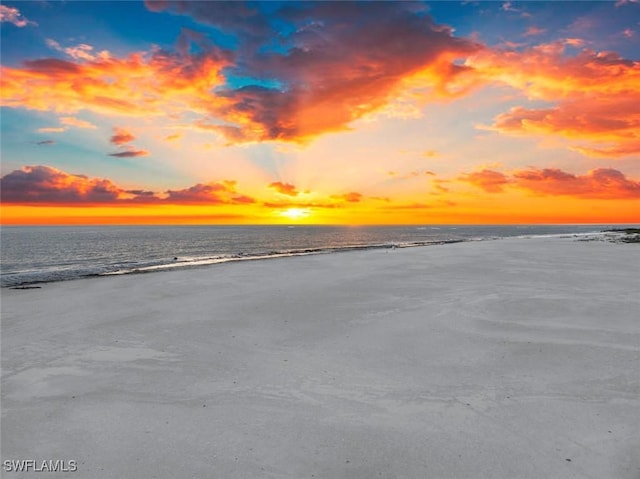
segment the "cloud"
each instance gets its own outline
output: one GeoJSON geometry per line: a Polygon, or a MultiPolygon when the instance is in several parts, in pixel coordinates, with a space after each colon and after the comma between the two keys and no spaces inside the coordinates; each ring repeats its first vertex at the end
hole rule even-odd
{"type": "Polygon", "coordinates": [[[204,131],[209,131],[213,132],[219,136],[225,137],[228,141],[228,144],[240,143],[245,141],[245,135],[240,127],[228,125],[212,124],[206,122],[208,121],[198,120],[190,125],[183,125],[182,128],[204,131]]]}
{"type": "Polygon", "coordinates": [[[134,195],[140,197],[144,197],[148,198],[155,197],[156,193],[152,191],[142,190],[137,189],[139,190],[127,190],[126,193],[134,195]]]}
{"type": "Polygon", "coordinates": [[[439,195],[447,193],[451,190],[450,189],[442,185],[449,183],[451,181],[444,179],[433,179],[432,183],[436,191],[431,193],[433,195],[439,195]]]}
{"type": "Polygon", "coordinates": [[[396,171],[391,171],[387,172],[387,175],[395,179],[409,179],[421,177],[426,176],[433,176],[437,175],[432,171],[428,170],[414,170],[407,173],[402,174],[396,171]]]}
{"type": "Polygon", "coordinates": [[[128,143],[130,143],[137,138],[129,131],[120,127],[114,127],[114,133],[109,140],[113,144],[121,147],[122,151],[111,153],[109,153],[109,156],[120,158],[130,158],[135,157],[148,156],[149,154],[148,150],[138,149],[128,143]]]}
{"type": "MultiPolygon", "coordinates": [[[[305,142],[323,134],[351,129],[355,121],[381,114],[403,115],[415,105],[436,98],[456,98],[479,86],[493,83],[506,84],[525,93],[529,99],[553,103],[545,108],[518,107],[497,116],[488,128],[510,135],[554,135],[570,139],[570,147],[585,152],[611,151],[616,156],[636,154],[640,119],[633,109],[640,101],[640,64],[611,52],[595,52],[587,49],[568,57],[564,48],[584,46],[580,39],[567,39],[526,49],[491,49],[470,39],[454,36],[451,27],[435,23],[423,5],[405,2],[286,2],[271,5],[269,15],[252,3],[237,2],[146,1],[148,10],[190,17],[235,40],[234,52],[215,46],[205,34],[184,27],[172,52],[158,47],[120,57],[98,53],[88,43],[65,47],[50,38],[48,46],[67,55],[67,59],[48,58],[26,61],[18,68],[1,67],[2,106],[54,112],[66,116],[84,110],[97,114],[136,117],[171,117],[188,126],[207,130],[231,144],[275,140],[305,142]]],[[[518,11],[511,2],[504,2],[503,11],[518,11]]],[[[541,27],[530,27],[529,35],[542,33],[541,27]]]]}
{"type": "Polygon", "coordinates": [[[70,126],[82,129],[96,129],[97,127],[93,124],[87,121],[83,120],[73,117],[60,117],[59,119],[60,123],[66,126],[70,126]]]}
{"type": "Polygon", "coordinates": [[[356,203],[360,202],[363,196],[361,193],[355,192],[350,192],[345,194],[337,195],[332,195],[331,198],[334,199],[350,203],[356,203]]]}
{"type": "Polygon", "coordinates": [[[97,127],[90,122],[73,117],[60,117],[59,119],[60,123],[65,126],[59,127],[49,127],[39,128],[37,131],[41,133],[61,133],[65,131],[70,127],[74,127],[84,129],[96,129],[97,127]]]}
{"type": "Polygon", "coordinates": [[[114,127],[114,134],[111,136],[110,141],[113,144],[117,145],[121,145],[132,142],[136,137],[132,133],[125,129],[118,127],[114,127]]]}
{"type": "Polygon", "coordinates": [[[299,192],[294,185],[286,183],[278,182],[274,182],[270,184],[269,183],[268,187],[274,190],[283,195],[291,196],[293,197],[298,196],[299,192]]]}
{"type": "Polygon", "coordinates": [[[467,70],[453,62],[480,48],[474,42],[454,37],[450,28],[435,23],[419,5],[396,2],[373,3],[341,2],[286,4],[279,7],[268,17],[249,4],[242,2],[196,2],[146,1],[149,10],[190,16],[237,38],[239,61],[229,69],[232,73],[247,78],[255,78],[257,82],[239,88],[223,87],[218,89],[222,107],[211,110],[212,116],[225,121],[225,125],[211,124],[211,129],[223,134],[232,142],[275,140],[302,141],[323,133],[348,129],[350,123],[392,103],[405,86],[405,80],[421,73],[423,79],[421,87],[441,90],[444,94],[447,85],[467,70]],[[273,38],[278,38],[282,48],[265,48],[273,38]],[[290,32],[282,33],[281,25],[285,21],[291,28],[290,32]],[[282,86],[267,86],[260,80],[266,80],[282,86]]]}
{"type": "Polygon", "coordinates": [[[165,137],[165,141],[173,141],[178,140],[182,138],[182,134],[178,133],[174,134],[172,134],[165,137]]]}
{"type": "Polygon", "coordinates": [[[256,45],[268,39],[273,32],[267,19],[256,6],[251,6],[246,2],[239,1],[235,2],[194,2],[155,0],[145,0],[145,6],[152,12],[169,12],[174,14],[190,16],[200,23],[211,25],[227,33],[233,34],[251,45],[256,45]]]}
{"type": "Polygon", "coordinates": [[[37,129],[37,132],[44,133],[60,133],[66,131],[66,128],[62,127],[45,127],[37,129]]]}
{"type": "Polygon", "coordinates": [[[618,146],[602,148],[574,147],[572,149],[580,152],[586,156],[600,158],[613,158],[637,154],[640,150],[640,138],[636,140],[630,140],[618,146]]]}
{"type": "Polygon", "coordinates": [[[2,89],[2,106],[70,114],[83,110],[105,115],[140,117],[195,114],[207,116],[222,101],[212,91],[225,82],[221,70],[231,64],[229,52],[211,46],[207,50],[191,55],[183,55],[155,48],[149,52],[137,52],[124,57],[97,58],[92,60],[65,60],[50,58],[26,61],[18,68],[1,66],[0,83],[2,89]]]}
{"type": "Polygon", "coordinates": [[[11,7],[4,5],[0,5],[0,23],[9,22],[16,26],[21,28],[30,25],[37,26],[37,23],[30,21],[21,14],[17,8],[11,7]]]}
{"type": "Polygon", "coordinates": [[[615,7],[620,7],[626,5],[634,4],[635,3],[639,3],[639,0],[617,0],[615,3],[615,7]]]}
{"type": "Polygon", "coordinates": [[[80,44],[70,47],[62,47],[57,41],[50,39],[46,39],[46,45],[57,51],[62,52],[69,56],[75,60],[84,60],[91,61],[99,59],[103,60],[107,60],[110,58],[110,54],[106,49],[96,54],[93,53],[94,47],[87,44],[80,44]]]}
{"type": "Polygon", "coordinates": [[[535,26],[530,26],[526,31],[523,36],[535,36],[540,35],[546,32],[546,30],[535,26]]]}
{"type": "Polygon", "coordinates": [[[629,179],[620,171],[609,168],[596,168],[583,175],[574,175],[558,169],[532,169],[513,172],[514,180],[518,187],[543,195],[559,195],[598,199],[640,199],[640,182],[629,179]]]}
{"type": "Polygon", "coordinates": [[[272,140],[304,141],[324,133],[348,129],[351,122],[389,106],[408,88],[419,87],[445,95],[459,94],[447,89],[470,71],[455,61],[480,49],[479,45],[469,40],[452,36],[452,28],[437,24],[416,4],[389,2],[361,4],[344,2],[285,4],[275,7],[272,15],[265,15],[256,7],[240,2],[167,2],[147,1],[147,9],[190,16],[236,38],[239,45],[234,53],[214,46],[203,33],[183,28],[172,52],[157,48],[120,57],[107,53],[99,54],[87,43],[64,48],[52,38],[47,41],[49,47],[66,55],[70,59],[44,58],[24,62],[20,68],[1,67],[2,106],[70,114],[85,110],[98,114],[144,117],[170,115],[205,125],[232,143],[272,140]],[[255,80],[253,84],[235,88],[225,82],[228,74],[255,80]],[[275,37],[282,44],[276,50],[270,46],[275,37]],[[283,22],[292,28],[282,34],[283,22]],[[193,43],[198,47],[194,53],[190,50],[193,43]]]}
{"type": "Polygon", "coordinates": [[[70,174],[51,167],[39,165],[23,167],[0,178],[0,197],[3,204],[50,205],[96,205],[143,204],[236,205],[246,205],[255,203],[254,199],[236,191],[236,182],[232,181],[213,182],[206,184],[199,184],[180,190],[169,190],[161,194],[141,189],[123,189],[107,179],[91,178],[84,175],[70,174]]]}
{"type": "Polygon", "coordinates": [[[485,49],[467,60],[466,64],[474,69],[485,81],[505,83],[526,93],[530,99],[554,102],[553,106],[545,108],[527,108],[519,106],[497,116],[492,125],[486,128],[512,135],[560,136],[570,140],[572,148],[584,151],[610,151],[612,156],[622,156],[640,153],[638,146],[640,139],[640,117],[637,113],[637,106],[640,102],[640,62],[625,59],[612,52],[596,52],[586,49],[574,56],[567,56],[563,53],[567,42],[562,41],[538,46],[524,51],[505,51],[485,49]]]}
{"type": "Polygon", "coordinates": [[[400,204],[385,206],[384,209],[389,210],[419,210],[430,209],[434,207],[434,205],[424,203],[414,202],[412,203],[400,204]]]}
{"type": "Polygon", "coordinates": [[[205,184],[198,184],[189,188],[178,190],[171,190],[167,191],[167,197],[165,201],[170,203],[181,204],[251,204],[256,201],[249,196],[237,194],[235,188],[235,182],[231,181],[205,184]]]}
{"type": "Polygon", "coordinates": [[[27,166],[20,170],[16,170],[0,178],[0,194],[3,203],[32,204],[70,204],[85,203],[89,204],[112,203],[120,199],[123,191],[110,181],[105,179],[89,178],[83,175],[68,174],[59,170],[45,166],[27,166]]]}
{"type": "Polygon", "coordinates": [[[563,41],[567,44],[567,45],[575,47],[581,47],[585,45],[585,41],[583,39],[577,38],[568,38],[563,41]]]}
{"type": "Polygon", "coordinates": [[[167,0],[144,0],[145,6],[147,9],[153,12],[161,12],[168,9],[169,7],[169,1],[167,0]]]}
{"type": "Polygon", "coordinates": [[[344,207],[346,203],[357,203],[361,201],[363,197],[362,193],[354,192],[348,192],[348,193],[337,195],[331,195],[327,201],[292,201],[264,202],[263,206],[270,208],[328,208],[326,209],[340,208],[344,207]]]}
{"type": "Polygon", "coordinates": [[[508,178],[502,173],[491,170],[485,169],[483,170],[462,175],[458,179],[461,181],[469,183],[484,190],[489,193],[498,193],[503,191],[503,187],[509,183],[508,178]]]}
{"type": "Polygon", "coordinates": [[[51,145],[55,144],[55,141],[51,140],[42,140],[35,143],[38,145],[44,146],[51,145]]]}
{"type": "Polygon", "coordinates": [[[278,79],[287,86],[285,90],[255,86],[248,86],[224,93],[232,101],[235,109],[245,112],[245,119],[257,134],[258,139],[301,139],[326,132],[344,130],[350,123],[391,103],[406,86],[404,80],[422,73],[421,87],[442,88],[465,70],[452,64],[457,57],[465,57],[479,47],[467,40],[453,37],[449,28],[435,24],[429,16],[411,10],[411,6],[400,3],[342,3],[330,2],[313,4],[301,9],[291,9],[287,12],[289,20],[300,26],[288,39],[291,48],[285,53],[276,53],[257,56],[248,66],[250,74],[278,79]],[[358,28],[345,28],[345,25],[358,25],[358,28]]]}
{"type": "Polygon", "coordinates": [[[130,148],[123,151],[111,153],[109,153],[109,156],[120,158],[125,158],[138,157],[147,156],[151,153],[145,150],[138,150],[130,148]]]}
{"type": "Polygon", "coordinates": [[[517,170],[507,174],[487,169],[458,176],[458,181],[467,182],[489,193],[502,193],[506,186],[531,192],[539,195],[560,196],[569,196],[577,198],[600,199],[606,200],[613,199],[640,199],[640,182],[628,178],[621,172],[615,169],[607,168],[596,168],[582,175],[578,175],[554,168],[547,168],[541,169],[532,168],[524,170],[517,170]]]}

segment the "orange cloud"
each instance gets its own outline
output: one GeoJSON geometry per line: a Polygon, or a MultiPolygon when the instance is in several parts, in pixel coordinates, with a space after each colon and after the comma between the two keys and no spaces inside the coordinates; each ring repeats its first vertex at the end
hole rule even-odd
{"type": "Polygon", "coordinates": [[[61,117],[59,120],[61,124],[66,126],[70,126],[83,129],[96,129],[97,127],[90,122],[73,117],[61,117]]]}
{"type": "Polygon", "coordinates": [[[0,84],[2,91],[2,106],[63,113],[73,113],[82,110],[108,115],[145,116],[163,116],[188,112],[207,114],[216,104],[228,102],[210,93],[225,82],[221,70],[231,64],[229,53],[210,45],[205,51],[191,55],[183,55],[158,49],[148,52],[134,53],[122,58],[113,57],[75,58],[71,61],[52,58],[25,61],[21,68],[2,67],[0,74],[0,84]]]}
{"type": "Polygon", "coordinates": [[[286,38],[289,47],[285,53],[266,53],[257,49],[261,42],[274,38],[276,33],[258,10],[239,2],[181,2],[148,0],[145,4],[152,12],[168,11],[176,14],[189,15],[200,22],[209,24],[223,31],[242,32],[247,44],[240,47],[245,76],[274,79],[287,88],[268,88],[256,85],[249,85],[235,89],[218,89],[218,96],[225,101],[218,107],[211,110],[212,117],[224,120],[225,124],[207,123],[210,129],[217,131],[233,142],[274,140],[304,141],[322,133],[347,129],[350,123],[390,104],[406,86],[405,80],[423,72],[421,88],[435,88],[442,91],[462,73],[467,71],[466,67],[455,64],[456,59],[465,57],[479,48],[474,42],[453,36],[450,27],[438,25],[416,5],[394,2],[355,3],[323,2],[304,4],[297,8],[282,8],[273,14],[299,27],[286,38]],[[344,28],[357,23],[358,28],[344,28]]]}
{"type": "Polygon", "coordinates": [[[171,190],[167,191],[167,195],[166,202],[177,204],[251,204],[255,202],[254,199],[245,195],[241,195],[236,193],[234,181],[225,181],[220,183],[199,184],[182,190],[171,190]]]}
{"type": "Polygon", "coordinates": [[[580,152],[586,156],[593,157],[608,158],[612,158],[636,154],[636,153],[640,152],[640,139],[633,141],[628,141],[621,145],[605,148],[574,147],[573,149],[580,152]]]}
{"type": "Polygon", "coordinates": [[[509,181],[506,176],[502,173],[491,170],[485,169],[483,170],[463,175],[457,179],[461,181],[469,183],[480,188],[489,193],[498,193],[503,191],[503,187],[509,183],[509,181]]]}
{"type": "Polygon", "coordinates": [[[363,196],[361,193],[355,192],[351,192],[343,194],[330,196],[333,200],[334,199],[351,203],[356,203],[360,202],[363,196]]]}
{"type": "Polygon", "coordinates": [[[284,77],[290,86],[286,92],[257,86],[249,86],[221,93],[233,103],[226,119],[242,127],[235,135],[244,140],[264,140],[273,139],[302,141],[326,132],[346,130],[353,121],[362,118],[391,104],[401,91],[408,87],[410,78],[420,71],[424,72],[418,81],[423,88],[430,86],[442,94],[453,95],[447,88],[465,69],[452,64],[456,57],[464,56],[474,48],[469,42],[457,42],[445,32],[430,32],[431,40],[413,38],[409,32],[405,38],[390,25],[382,27],[383,33],[375,28],[357,30],[361,32],[369,32],[370,38],[333,38],[330,45],[319,44],[307,50],[295,50],[287,56],[274,56],[266,59],[260,68],[284,77]],[[384,29],[397,38],[395,42],[379,42],[378,34],[384,35],[384,29]],[[335,44],[344,45],[339,54],[327,55],[335,44]],[[414,40],[424,48],[420,50],[416,45],[408,46],[414,40]]]}
{"type": "Polygon", "coordinates": [[[45,128],[41,128],[37,129],[38,132],[43,133],[60,133],[66,131],[66,128],[60,127],[43,127],[45,128]]]}
{"type": "Polygon", "coordinates": [[[114,133],[111,137],[110,142],[116,145],[121,145],[132,142],[136,137],[132,133],[125,129],[118,127],[114,127],[114,133]]]}
{"type": "Polygon", "coordinates": [[[527,135],[558,135],[579,143],[572,146],[585,152],[609,152],[611,156],[622,156],[640,153],[640,114],[637,106],[640,102],[640,62],[625,59],[612,52],[596,52],[586,49],[575,56],[569,57],[564,55],[565,41],[538,46],[522,52],[485,49],[470,57],[466,62],[485,81],[501,82],[522,90],[531,98],[555,102],[556,106],[536,109],[516,107],[496,117],[494,123],[490,128],[503,133],[527,135]]]}
{"type": "Polygon", "coordinates": [[[640,182],[631,180],[618,170],[607,168],[598,168],[588,172],[584,175],[574,175],[558,169],[533,169],[514,172],[513,177],[518,187],[523,188],[538,194],[547,195],[560,195],[598,199],[640,199],[640,182]]]}
{"type": "Polygon", "coordinates": [[[589,171],[583,175],[577,175],[553,168],[538,169],[533,168],[525,170],[517,170],[507,174],[487,169],[462,175],[457,180],[469,183],[489,193],[498,193],[503,192],[506,186],[528,191],[540,195],[569,196],[577,198],[594,199],[640,199],[640,182],[628,178],[621,172],[615,169],[607,168],[597,168],[589,171]]]}
{"type": "Polygon", "coordinates": [[[293,196],[293,197],[298,196],[299,192],[297,190],[294,185],[286,183],[278,182],[274,182],[268,185],[269,188],[273,189],[282,195],[293,196]]]}
{"type": "Polygon", "coordinates": [[[450,192],[450,189],[442,185],[449,183],[449,180],[443,179],[433,179],[432,183],[437,191],[436,192],[432,192],[431,194],[435,195],[439,195],[450,192]]]}
{"type": "MultiPolygon", "coordinates": [[[[541,135],[554,134],[575,140],[587,140],[593,143],[606,144],[612,143],[614,147],[609,147],[610,152],[616,156],[640,153],[638,146],[640,142],[640,115],[635,112],[635,106],[630,104],[626,96],[619,96],[618,98],[602,99],[591,104],[580,101],[565,101],[559,107],[543,109],[529,109],[518,107],[496,117],[493,128],[502,132],[520,134],[537,134],[541,135]]],[[[599,150],[593,147],[575,146],[584,151],[599,150]]],[[[637,100],[640,101],[640,93],[637,100]]]]}

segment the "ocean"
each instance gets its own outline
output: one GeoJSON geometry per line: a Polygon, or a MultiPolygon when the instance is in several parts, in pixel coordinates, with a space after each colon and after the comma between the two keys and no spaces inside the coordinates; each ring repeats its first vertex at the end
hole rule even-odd
{"type": "Polygon", "coordinates": [[[617,226],[608,225],[438,226],[423,226],[193,226],[4,226],[0,232],[0,247],[1,253],[0,284],[3,288],[105,275],[141,273],[235,261],[256,260],[281,256],[334,253],[356,249],[430,246],[452,242],[489,240],[506,237],[574,234],[578,235],[599,232],[617,226]]]}

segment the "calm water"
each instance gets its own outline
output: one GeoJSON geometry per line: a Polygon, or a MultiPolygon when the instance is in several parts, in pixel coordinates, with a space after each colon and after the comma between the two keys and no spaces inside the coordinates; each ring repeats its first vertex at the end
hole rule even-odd
{"type": "Polygon", "coordinates": [[[406,226],[396,227],[274,226],[137,226],[3,227],[0,234],[1,246],[1,283],[3,287],[73,279],[96,275],[133,273],[277,256],[334,252],[356,248],[382,248],[432,245],[444,242],[482,240],[513,236],[577,234],[601,231],[613,227],[608,225],[535,226],[406,226]]]}

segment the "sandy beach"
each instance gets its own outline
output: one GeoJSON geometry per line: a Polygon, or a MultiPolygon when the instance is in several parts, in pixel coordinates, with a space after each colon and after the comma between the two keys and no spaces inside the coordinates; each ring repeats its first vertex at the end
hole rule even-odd
{"type": "Polygon", "coordinates": [[[223,264],[187,270],[97,278],[46,284],[39,289],[2,290],[2,477],[42,477],[41,473],[7,472],[6,461],[30,459],[76,461],[77,473],[57,473],[52,477],[113,478],[530,478],[640,478],[640,249],[637,245],[583,240],[567,237],[499,240],[391,250],[371,250],[223,264]]]}

